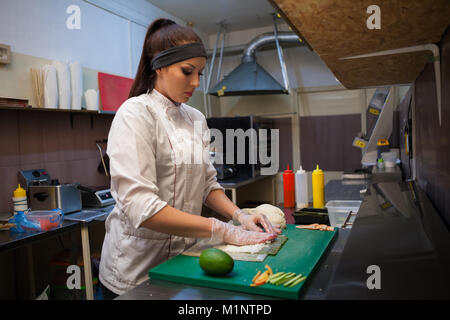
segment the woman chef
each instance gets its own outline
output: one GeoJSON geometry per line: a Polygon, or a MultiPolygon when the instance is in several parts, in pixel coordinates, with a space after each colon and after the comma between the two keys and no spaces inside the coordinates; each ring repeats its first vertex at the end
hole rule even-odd
{"type": "Polygon", "coordinates": [[[225,242],[229,244],[242,245],[261,243],[275,238],[280,231],[279,226],[272,226],[264,215],[247,215],[230,201],[216,179],[216,171],[209,161],[189,161],[198,154],[188,150],[200,150],[200,154],[209,156],[209,141],[207,123],[202,113],[185,104],[199,85],[199,77],[206,63],[206,53],[201,40],[191,28],[181,26],[170,20],[158,19],[151,24],[146,35],[139,67],[128,100],[122,104],[115,116],[109,133],[107,153],[110,159],[111,192],[117,203],[105,222],[106,232],[102,250],[99,276],[106,299],[122,294],[148,279],[148,270],[177,255],[195,244],[197,238],[207,238],[213,243],[225,242]],[[200,215],[203,203],[226,218],[239,222],[240,227],[200,215]]]}

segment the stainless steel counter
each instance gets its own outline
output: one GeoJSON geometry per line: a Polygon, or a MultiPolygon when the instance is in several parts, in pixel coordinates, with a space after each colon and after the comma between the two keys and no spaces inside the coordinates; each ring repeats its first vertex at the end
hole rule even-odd
{"type": "Polygon", "coordinates": [[[354,223],[334,279],[326,299],[450,299],[450,235],[449,231],[431,204],[425,193],[412,183],[397,181],[390,181],[371,185],[365,197],[354,223]],[[371,265],[379,271],[368,270],[371,265]]]}

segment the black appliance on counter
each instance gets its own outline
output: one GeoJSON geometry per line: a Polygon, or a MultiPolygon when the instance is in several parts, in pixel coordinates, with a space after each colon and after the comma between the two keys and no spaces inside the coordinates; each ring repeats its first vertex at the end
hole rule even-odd
{"type": "MultiPolygon", "coordinates": [[[[222,153],[223,159],[222,163],[213,163],[218,173],[217,178],[223,180],[239,177],[246,177],[251,178],[259,176],[261,171],[261,167],[270,166],[270,164],[263,165],[260,160],[259,153],[261,146],[259,131],[261,129],[267,129],[267,137],[266,146],[267,150],[262,150],[263,153],[270,157],[271,143],[271,134],[270,129],[274,129],[274,124],[273,119],[250,115],[251,116],[225,117],[213,117],[206,119],[209,129],[217,129],[222,133],[223,141],[222,153]],[[245,133],[250,129],[254,129],[256,133],[256,142],[250,145],[250,139],[247,135],[245,138],[245,163],[238,163],[238,139],[234,136],[234,159],[233,163],[227,163],[227,140],[226,129],[234,129],[232,130],[242,129],[245,133]],[[250,152],[252,149],[255,153],[256,157],[256,161],[250,161],[250,152]]],[[[214,135],[211,133],[211,143],[214,144],[214,135]]],[[[217,152],[217,150],[210,150],[213,152],[217,152]]]]}
{"type": "Polygon", "coordinates": [[[110,188],[106,187],[88,186],[84,186],[80,185],[78,187],[81,192],[82,201],[83,207],[99,208],[104,207],[110,206],[115,204],[115,200],[112,196],[110,188]]]}
{"type": "Polygon", "coordinates": [[[233,178],[237,176],[238,172],[236,165],[229,164],[219,163],[216,162],[217,157],[219,157],[219,153],[215,152],[210,152],[210,158],[211,162],[214,166],[217,172],[217,176],[216,176],[218,180],[222,180],[229,179],[233,178]]]}

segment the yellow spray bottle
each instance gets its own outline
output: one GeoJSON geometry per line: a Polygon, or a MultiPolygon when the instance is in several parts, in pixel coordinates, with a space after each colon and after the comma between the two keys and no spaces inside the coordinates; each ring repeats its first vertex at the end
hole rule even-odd
{"type": "Polygon", "coordinates": [[[313,172],[312,175],[313,202],[313,207],[316,208],[322,208],[325,206],[324,199],[324,175],[323,171],[320,169],[318,164],[316,168],[313,172]]]}

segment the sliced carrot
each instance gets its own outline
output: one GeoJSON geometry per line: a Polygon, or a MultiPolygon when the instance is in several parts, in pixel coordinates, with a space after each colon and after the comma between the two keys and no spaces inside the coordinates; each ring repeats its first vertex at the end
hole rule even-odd
{"type": "Polygon", "coordinates": [[[265,269],[266,267],[268,272],[270,276],[271,274],[272,276],[273,272],[270,266],[269,265],[265,265],[265,269]]]}
{"type": "Polygon", "coordinates": [[[251,284],[249,285],[253,287],[258,286],[265,284],[273,273],[272,269],[267,265],[265,266],[267,270],[265,272],[261,273],[261,271],[258,271],[258,272],[254,277],[251,284]]]}
{"type": "Polygon", "coordinates": [[[266,278],[260,279],[254,282],[256,283],[253,283],[257,286],[262,285],[266,283],[268,279],[268,277],[266,278]]]}
{"type": "Polygon", "coordinates": [[[260,275],[254,282],[255,284],[263,282],[262,283],[268,282],[267,281],[269,277],[269,275],[267,271],[266,271],[260,275]]]}
{"type": "Polygon", "coordinates": [[[252,282],[256,282],[254,281],[260,276],[261,272],[262,271],[258,271],[256,275],[254,277],[252,281],[252,282]]]}
{"type": "Polygon", "coordinates": [[[268,279],[268,271],[266,271],[262,273],[255,279],[255,282],[259,281],[259,280],[267,277],[268,279]]]}

